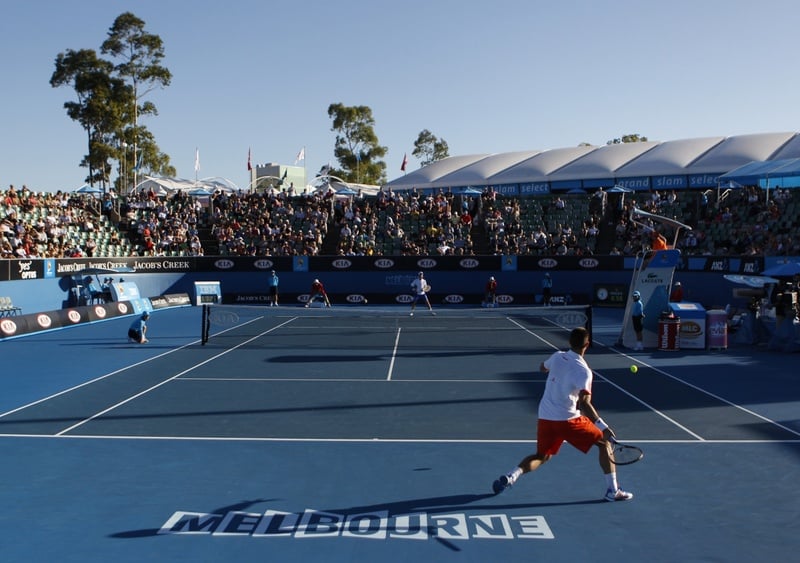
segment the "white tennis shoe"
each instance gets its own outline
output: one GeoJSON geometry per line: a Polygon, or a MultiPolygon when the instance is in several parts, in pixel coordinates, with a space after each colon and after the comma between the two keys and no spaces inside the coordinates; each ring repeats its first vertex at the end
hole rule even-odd
{"type": "Polygon", "coordinates": [[[608,489],[605,495],[604,499],[609,502],[624,501],[630,500],[633,498],[633,494],[629,492],[624,491],[619,488],[615,490],[608,489]]]}

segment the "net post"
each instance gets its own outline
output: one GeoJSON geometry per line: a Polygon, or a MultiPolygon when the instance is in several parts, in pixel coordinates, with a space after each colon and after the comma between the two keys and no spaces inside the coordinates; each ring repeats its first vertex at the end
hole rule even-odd
{"type": "Polygon", "coordinates": [[[205,345],[208,341],[209,337],[209,319],[210,309],[209,305],[204,303],[202,306],[201,319],[201,345],[205,345]]]}

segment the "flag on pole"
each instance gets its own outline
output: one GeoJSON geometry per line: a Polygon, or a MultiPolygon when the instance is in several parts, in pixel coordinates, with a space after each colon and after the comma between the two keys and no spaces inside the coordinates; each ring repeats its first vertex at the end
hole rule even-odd
{"type": "Polygon", "coordinates": [[[247,170],[250,171],[252,170],[251,159],[251,150],[249,147],[248,151],[247,166],[247,170]]]}
{"type": "Polygon", "coordinates": [[[143,156],[143,152],[140,152],[138,159],[133,169],[134,172],[138,172],[140,170],[142,166],[143,156]]]}
{"type": "Polygon", "coordinates": [[[195,172],[198,172],[200,169],[199,154],[199,150],[200,149],[196,148],[194,167],[195,172]]]}
{"type": "Polygon", "coordinates": [[[305,159],[305,147],[302,147],[298,154],[296,158],[295,163],[296,164],[300,161],[304,161],[305,159]]]}
{"type": "Polygon", "coordinates": [[[407,167],[408,162],[407,153],[404,154],[404,155],[400,169],[400,170],[405,172],[407,167]]]}

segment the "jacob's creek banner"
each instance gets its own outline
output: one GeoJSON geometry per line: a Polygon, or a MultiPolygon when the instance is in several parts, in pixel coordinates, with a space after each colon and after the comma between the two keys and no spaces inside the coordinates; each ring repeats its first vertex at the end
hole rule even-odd
{"type": "MultiPolygon", "coordinates": [[[[243,256],[194,257],[146,257],[0,260],[0,281],[9,281],[66,277],[99,270],[132,270],[138,273],[243,272],[296,271],[319,272],[342,271],[414,271],[419,270],[466,271],[541,271],[550,270],[573,271],[617,271],[631,268],[632,257],[612,256],[372,256],[249,257],[243,256]]],[[[684,257],[680,258],[679,270],[755,275],[763,271],[766,263],[763,257],[684,257]]]]}

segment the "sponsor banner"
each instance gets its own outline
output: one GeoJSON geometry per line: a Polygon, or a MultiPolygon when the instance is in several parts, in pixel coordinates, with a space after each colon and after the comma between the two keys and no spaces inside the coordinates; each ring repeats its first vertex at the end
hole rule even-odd
{"type": "Polygon", "coordinates": [[[737,270],[738,273],[746,275],[758,275],[765,270],[763,257],[744,257],[739,260],[739,266],[737,270]]]}
{"type": "Polygon", "coordinates": [[[13,260],[8,260],[4,259],[0,261],[0,281],[8,281],[10,278],[10,266],[13,262],[13,260]]]}
{"type": "Polygon", "coordinates": [[[620,256],[586,256],[582,257],[578,256],[525,256],[517,256],[517,269],[520,271],[546,271],[550,270],[554,271],[563,270],[581,271],[620,270],[624,269],[624,257],[620,256]]]}
{"type": "Polygon", "coordinates": [[[228,271],[243,272],[270,272],[271,270],[282,271],[292,271],[292,261],[291,257],[262,257],[240,256],[219,256],[217,257],[198,257],[194,259],[193,271],[204,272],[224,272],[228,271]]]}
{"type": "Polygon", "coordinates": [[[712,188],[717,188],[719,184],[719,176],[712,174],[699,174],[697,175],[690,175],[688,178],[688,187],[692,189],[714,187],[712,188]]]}
{"type": "Polygon", "coordinates": [[[108,270],[109,274],[116,270],[129,271],[133,268],[133,265],[136,260],[151,260],[148,258],[133,258],[123,257],[115,258],[101,257],[99,258],[90,258],[54,259],[54,276],[59,277],[78,275],[82,274],[84,270],[108,270]]]}
{"type": "Polygon", "coordinates": [[[7,338],[89,322],[127,315],[135,312],[130,303],[122,302],[96,305],[13,316],[0,318],[0,338],[7,338]]]}
{"type": "Polygon", "coordinates": [[[308,270],[313,272],[350,271],[475,271],[500,271],[502,257],[498,256],[402,256],[380,257],[352,256],[329,256],[321,257],[317,256],[309,258],[308,270]]]}
{"type": "Polygon", "coordinates": [[[492,186],[494,191],[498,194],[506,196],[519,196],[519,184],[500,184],[492,186]]]}
{"type": "Polygon", "coordinates": [[[550,186],[548,182],[541,182],[537,183],[524,183],[519,185],[520,196],[537,195],[542,195],[550,193],[550,186]]]}
{"type": "MultiPolygon", "coordinates": [[[[224,304],[251,305],[268,305],[271,303],[271,299],[269,295],[265,293],[261,294],[229,293],[222,294],[221,302],[224,304]]],[[[282,302],[287,303],[291,301],[289,294],[281,293],[280,297],[282,302]]]]}
{"type": "Polygon", "coordinates": [[[9,279],[13,281],[21,280],[44,279],[44,260],[38,259],[16,259],[9,262],[9,279]]]}
{"type": "Polygon", "coordinates": [[[631,190],[638,191],[649,190],[651,186],[650,185],[650,177],[632,177],[630,178],[621,178],[617,179],[616,185],[618,185],[631,190]]]}
{"type": "Polygon", "coordinates": [[[148,258],[138,257],[131,260],[130,267],[134,269],[137,273],[186,273],[195,270],[196,266],[196,260],[192,257],[160,257],[148,258]]]}
{"type": "Polygon", "coordinates": [[[682,188],[686,188],[688,185],[688,177],[685,175],[680,175],[676,176],[656,176],[652,177],[652,184],[654,189],[659,190],[666,190],[682,188]]]}
{"type": "Polygon", "coordinates": [[[181,293],[179,294],[167,294],[149,298],[153,310],[173,307],[186,306],[191,305],[191,299],[187,293],[181,293]]]}
{"type": "Polygon", "coordinates": [[[703,270],[713,272],[728,273],[730,270],[730,257],[707,257],[704,264],[703,270]]]}

